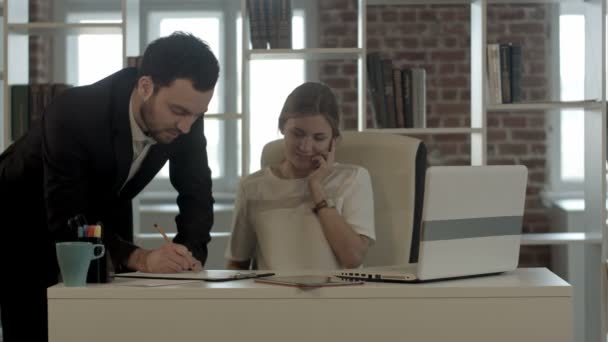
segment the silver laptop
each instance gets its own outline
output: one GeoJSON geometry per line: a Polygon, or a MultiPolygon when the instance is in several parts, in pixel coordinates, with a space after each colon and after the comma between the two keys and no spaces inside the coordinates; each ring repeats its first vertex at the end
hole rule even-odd
{"type": "Polygon", "coordinates": [[[412,238],[412,249],[418,251],[417,263],[398,266],[373,267],[338,271],[337,275],[344,278],[383,281],[417,282],[497,273],[514,270],[518,265],[523,213],[524,213],[527,176],[526,166],[517,165],[503,166],[439,166],[427,168],[426,175],[420,234],[413,233],[413,237],[419,236],[416,242],[412,238]]]}

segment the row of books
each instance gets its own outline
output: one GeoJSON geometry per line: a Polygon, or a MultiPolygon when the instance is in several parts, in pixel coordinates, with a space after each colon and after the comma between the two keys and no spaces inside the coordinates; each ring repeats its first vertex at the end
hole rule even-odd
{"type": "Polygon", "coordinates": [[[368,88],[371,96],[372,108],[372,128],[424,128],[426,124],[426,71],[422,68],[393,68],[391,59],[382,59],[380,53],[375,52],[367,54],[367,66],[368,88]]]}
{"type": "Polygon", "coordinates": [[[10,87],[11,119],[11,136],[14,141],[25,134],[30,127],[40,120],[41,115],[46,107],[52,100],[55,97],[66,89],[71,86],[61,83],[53,84],[41,84],[13,85],[10,87]]]}
{"type": "Polygon", "coordinates": [[[521,46],[513,44],[500,44],[494,43],[487,46],[487,69],[489,101],[494,104],[521,102],[522,51],[521,46]]]}
{"type": "Polygon", "coordinates": [[[135,67],[139,68],[141,64],[141,59],[142,61],[143,56],[127,56],[127,67],[135,67]]]}
{"type": "Polygon", "coordinates": [[[253,49],[281,48],[289,50],[292,46],[292,29],[291,25],[292,11],[291,0],[247,0],[247,10],[249,19],[250,35],[251,43],[253,49]]]}

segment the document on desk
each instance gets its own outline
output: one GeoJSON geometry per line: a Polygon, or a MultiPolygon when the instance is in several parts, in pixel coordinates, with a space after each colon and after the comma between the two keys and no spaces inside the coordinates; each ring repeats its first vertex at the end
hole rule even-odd
{"type": "Polygon", "coordinates": [[[125,280],[118,282],[113,282],[112,286],[133,287],[155,287],[172,286],[185,284],[192,283],[200,283],[200,280],[186,280],[164,279],[154,279],[146,278],[148,279],[134,278],[129,279],[127,278],[120,278],[125,280]]]}
{"type": "Polygon", "coordinates": [[[266,272],[244,271],[220,270],[207,270],[199,272],[164,273],[152,273],[136,272],[115,274],[115,278],[126,278],[149,279],[172,280],[195,280],[216,282],[225,281],[229,281],[245,279],[265,277],[274,275],[274,273],[266,272]]]}
{"type": "Polygon", "coordinates": [[[305,289],[324,287],[362,285],[365,283],[359,280],[345,280],[332,276],[310,275],[299,275],[297,276],[285,276],[269,277],[261,279],[256,279],[255,282],[275,285],[290,286],[305,289]]]}

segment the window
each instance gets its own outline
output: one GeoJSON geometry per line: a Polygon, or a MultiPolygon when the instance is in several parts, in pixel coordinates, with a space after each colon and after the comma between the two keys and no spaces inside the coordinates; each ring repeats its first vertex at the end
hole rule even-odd
{"type": "MultiPolygon", "coordinates": [[[[211,1],[203,2],[184,2],[180,7],[160,1],[141,2],[138,17],[142,24],[136,24],[141,42],[130,41],[127,35],[127,50],[142,54],[147,44],[157,38],[168,35],[175,31],[190,32],[206,41],[220,62],[220,78],[207,114],[221,114],[217,116],[206,117],[204,123],[208,157],[213,179],[214,193],[235,193],[241,173],[241,151],[248,148],[251,163],[247,167],[250,172],[259,169],[260,152],[266,143],[281,136],[277,128],[278,116],[284,101],[290,91],[305,80],[305,62],[301,60],[267,61],[251,61],[250,66],[250,84],[257,84],[250,91],[250,142],[241,143],[241,120],[229,114],[240,113],[241,49],[241,2],[211,1]]],[[[122,38],[121,34],[105,35],[82,34],[68,37],[66,49],[67,53],[66,74],[67,82],[76,85],[82,85],[94,82],[122,68],[122,38]],[[107,51],[102,55],[95,52],[100,50],[107,51]]],[[[113,12],[78,8],[78,12],[69,12],[73,9],[66,8],[66,20],[70,22],[119,22],[122,15],[118,12],[113,12]]],[[[294,5],[294,18],[292,26],[294,48],[304,48],[305,44],[305,10],[294,5]]],[[[174,199],[174,191],[169,181],[168,165],[165,166],[145,191],[165,194],[174,199]]]]}

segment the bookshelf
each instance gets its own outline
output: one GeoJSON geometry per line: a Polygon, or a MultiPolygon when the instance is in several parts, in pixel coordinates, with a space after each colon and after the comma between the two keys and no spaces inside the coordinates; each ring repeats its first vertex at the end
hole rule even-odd
{"type": "MultiPolygon", "coordinates": [[[[585,131],[585,157],[584,198],[586,205],[584,211],[585,224],[578,233],[529,233],[522,236],[522,246],[576,246],[581,248],[585,267],[580,272],[584,278],[584,284],[575,284],[574,324],[576,341],[597,341],[606,339],[607,301],[607,276],[604,261],[608,259],[608,235],[606,231],[606,208],[602,205],[606,200],[606,14],[606,2],[599,0],[585,1],[535,0],[472,0],[468,1],[430,0],[362,0],[358,2],[360,21],[365,24],[369,6],[382,5],[394,6],[401,5],[460,5],[469,7],[470,19],[470,95],[469,128],[394,128],[374,129],[367,126],[368,113],[360,109],[366,107],[366,99],[359,99],[358,130],[390,134],[421,135],[464,134],[470,138],[471,165],[483,165],[488,163],[488,147],[489,113],[507,112],[511,113],[540,112],[544,115],[559,115],[559,111],[565,109],[579,109],[584,111],[585,131]],[[586,61],[584,98],[578,101],[554,101],[555,94],[548,95],[546,100],[499,104],[493,104],[488,101],[487,60],[486,52],[489,41],[489,6],[521,4],[577,4],[585,16],[586,43],[585,48],[586,61]]],[[[365,43],[366,39],[361,39],[358,47],[363,50],[363,67],[368,50],[365,43]]],[[[365,79],[366,74],[364,66],[358,75],[359,79],[365,79]]],[[[560,80],[548,80],[554,84],[560,80]]]]}

